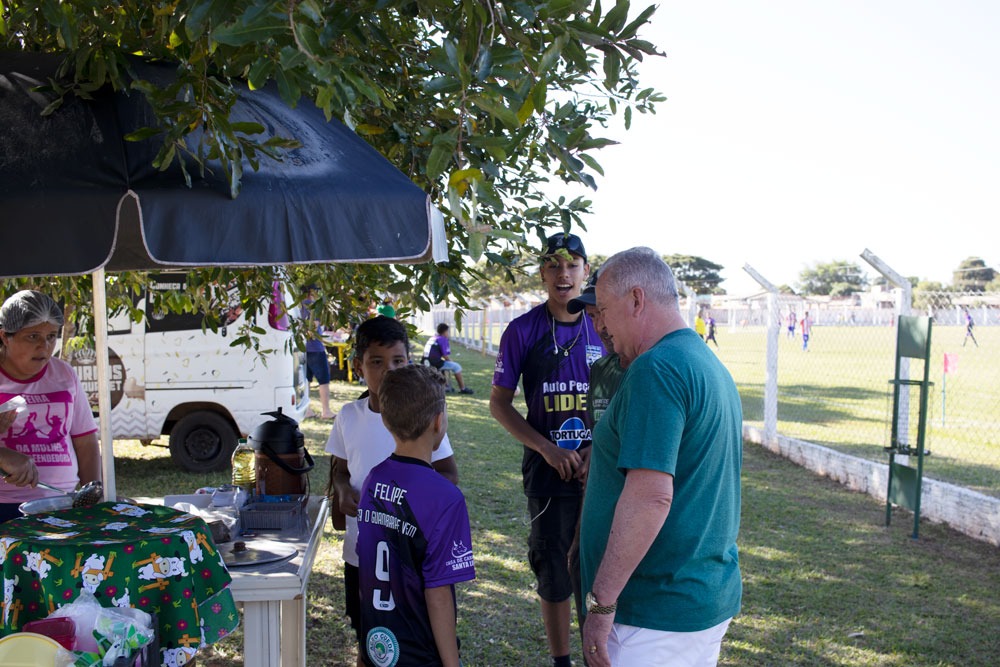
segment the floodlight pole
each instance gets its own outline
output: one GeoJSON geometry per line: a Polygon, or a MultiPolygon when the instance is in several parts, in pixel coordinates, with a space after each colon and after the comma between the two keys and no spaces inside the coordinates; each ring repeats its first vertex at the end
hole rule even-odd
{"type": "Polygon", "coordinates": [[[694,328],[694,321],[697,314],[698,307],[696,294],[683,281],[675,280],[679,293],[683,293],[688,300],[688,305],[687,322],[690,328],[694,328]]]}
{"type": "Polygon", "coordinates": [[[775,443],[777,439],[777,406],[778,346],[780,323],[780,317],[777,288],[748,264],[744,264],[743,269],[768,292],[767,300],[766,341],[766,353],[764,399],[764,437],[769,444],[775,443]]]}
{"type": "MultiPolygon", "coordinates": [[[[912,287],[911,282],[894,270],[886,263],[867,248],[859,255],[888,280],[899,288],[901,292],[896,304],[896,322],[898,327],[899,316],[908,316],[912,314],[912,287]]],[[[907,445],[909,441],[909,430],[908,426],[909,414],[909,397],[908,392],[901,392],[898,408],[899,416],[898,420],[900,444],[907,445]]],[[[900,359],[899,375],[898,380],[903,381],[909,380],[910,370],[909,358],[904,357],[900,359]]]]}

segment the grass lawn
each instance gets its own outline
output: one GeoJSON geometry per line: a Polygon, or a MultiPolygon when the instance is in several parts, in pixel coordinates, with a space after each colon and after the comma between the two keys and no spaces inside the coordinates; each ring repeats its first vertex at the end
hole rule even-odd
{"type": "MultiPolygon", "coordinates": [[[[740,542],[745,604],[725,640],[720,664],[734,667],[795,665],[825,667],[850,665],[987,667],[997,664],[1000,617],[1000,550],[937,525],[923,523],[918,541],[910,539],[911,521],[898,516],[889,528],[884,527],[884,505],[864,495],[853,493],[750,444],[745,449],[743,484],[743,520],[740,542]]],[[[448,397],[451,437],[470,511],[478,580],[458,586],[459,628],[465,666],[547,666],[544,635],[530,571],[525,561],[527,520],[520,478],[521,448],[490,418],[487,402],[493,359],[456,347],[455,356],[465,368],[466,382],[477,394],[448,397]]],[[[339,533],[327,530],[309,585],[307,644],[309,665],[344,666],[355,664],[353,637],[344,620],[339,533]]],[[[125,496],[184,492],[225,481],[227,474],[193,475],[182,473],[171,464],[167,449],[117,442],[119,490],[125,496]]],[[[302,427],[317,464],[311,479],[315,493],[325,485],[329,459],[322,452],[330,422],[307,420],[302,427]]],[[[199,653],[199,665],[234,667],[242,664],[242,633],[199,653]]],[[[336,406],[356,397],[362,388],[334,382],[332,392],[336,406]]],[[[575,624],[572,645],[577,666],[583,663],[575,624]]],[[[731,338],[720,335],[722,345],[735,347],[731,338]]]]}

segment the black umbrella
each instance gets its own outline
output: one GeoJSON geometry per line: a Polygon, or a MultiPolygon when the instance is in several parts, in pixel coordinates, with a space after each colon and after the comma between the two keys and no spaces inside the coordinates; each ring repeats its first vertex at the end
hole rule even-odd
{"type": "MultiPolygon", "coordinates": [[[[136,90],[128,94],[104,88],[87,101],[70,96],[56,112],[44,118],[39,114],[52,100],[34,89],[56,74],[58,55],[0,51],[0,208],[5,245],[18,253],[4,257],[0,270],[4,276],[87,274],[96,269],[123,270],[214,265],[267,265],[326,262],[411,262],[430,259],[436,211],[427,195],[374,149],[336,119],[328,122],[321,110],[305,99],[293,110],[284,103],[273,86],[255,91],[242,87],[229,121],[256,123],[266,128],[262,139],[286,136],[302,143],[280,162],[263,157],[256,172],[246,165],[239,197],[231,199],[229,181],[217,162],[201,177],[189,159],[194,187],[187,188],[178,162],[162,172],[151,165],[162,143],[155,138],[137,142],[124,141],[123,136],[156,123],[145,97],[136,90]],[[42,223],[46,234],[37,234],[38,228],[23,221],[42,223]]],[[[175,66],[135,61],[138,76],[157,85],[167,85],[175,75],[175,66]]],[[[200,134],[189,135],[188,146],[195,151],[200,134]]]]}
{"type": "MultiPolygon", "coordinates": [[[[304,99],[293,110],[284,103],[273,86],[253,91],[243,86],[229,120],[263,125],[265,134],[254,138],[285,137],[302,143],[280,162],[262,156],[258,171],[245,164],[239,197],[231,198],[229,181],[218,163],[209,162],[204,176],[189,162],[193,183],[189,189],[177,162],[162,172],[151,165],[161,145],[155,138],[136,142],[124,141],[125,135],[157,123],[141,92],[114,92],[107,86],[85,101],[71,95],[47,118],[40,115],[53,99],[37,89],[55,75],[61,56],[5,51],[0,52],[0,230],[6,251],[0,263],[0,277],[94,274],[95,335],[98,349],[106,349],[106,314],[103,270],[161,269],[219,265],[262,266],[302,263],[349,262],[405,263],[446,259],[443,219],[426,193],[353,132],[304,99]]],[[[102,437],[107,497],[115,497],[107,392],[101,392],[102,437]]],[[[138,77],[165,86],[175,74],[175,66],[135,61],[138,77]]],[[[100,386],[107,386],[107,355],[98,354],[100,386]]],[[[192,134],[187,145],[195,152],[199,135],[192,134]]]]}

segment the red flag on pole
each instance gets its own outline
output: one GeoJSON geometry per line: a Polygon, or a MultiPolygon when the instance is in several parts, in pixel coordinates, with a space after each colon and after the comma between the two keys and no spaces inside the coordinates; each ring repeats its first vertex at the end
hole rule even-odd
{"type": "Polygon", "coordinates": [[[957,353],[944,353],[943,358],[944,374],[952,374],[957,371],[958,355],[957,353]]]}

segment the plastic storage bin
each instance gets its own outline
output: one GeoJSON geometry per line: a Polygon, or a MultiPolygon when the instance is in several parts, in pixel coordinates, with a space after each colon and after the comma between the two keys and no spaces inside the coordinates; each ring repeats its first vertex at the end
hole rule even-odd
{"type": "Polygon", "coordinates": [[[292,496],[293,500],[278,502],[250,502],[240,509],[240,523],[242,532],[280,530],[303,530],[306,524],[305,505],[307,496],[292,496]]]}
{"type": "Polygon", "coordinates": [[[69,617],[51,617],[32,621],[24,624],[22,631],[40,634],[52,638],[66,649],[71,651],[75,649],[77,643],[75,622],[69,617]]]}

